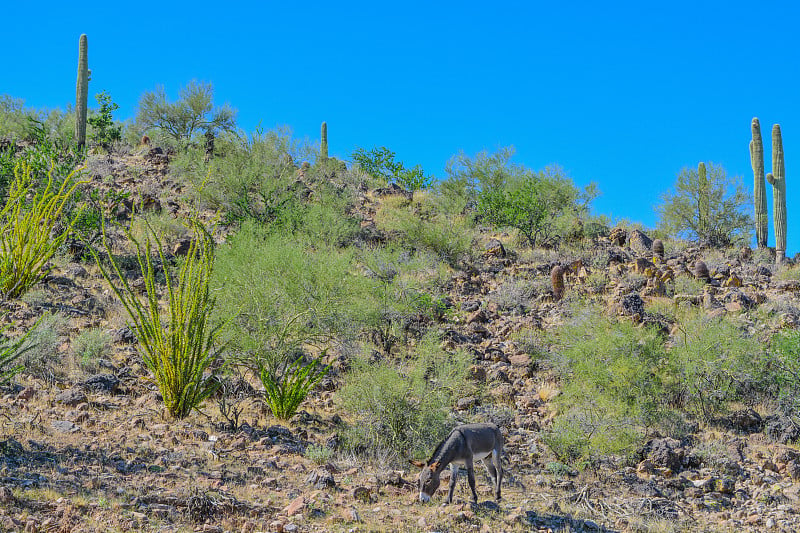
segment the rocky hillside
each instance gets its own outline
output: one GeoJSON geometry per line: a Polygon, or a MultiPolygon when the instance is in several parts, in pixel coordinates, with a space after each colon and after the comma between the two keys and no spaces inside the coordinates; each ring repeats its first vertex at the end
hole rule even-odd
{"type": "MultiPolygon", "coordinates": [[[[449,272],[441,300],[446,311],[425,325],[440,330],[447,350],[462,350],[474,356],[468,374],[480,392],[458,398],[453,408],[456,419],[490,418],[500,424],[505,436],[503,499],[495,504],[483,469],[478,469],[479,504],[470,504],[466,479],[459,480],[452,506],[417,502],[416,468],[337,449],[343,421],[335,399],[347,370],[346,361],[332,353],[333,370],[288,423],[278,421],[252,396],[261,385],[252,379],[229,379],[216,399],[182,421],[170,420],[140,356],[124,310],[79,242],[55,262],[48,277],[24,298],[2,302],[6,322],[21,332],[45,315],[56,335],[49,340],[51,365],[23,370],[1,397],[2,437],[0,451],[0,529],[4,531],[464,531],[800,531],[800,427],[767,404],[738,405],[676,437],[652,430],[627,460],[599,460],[587,468],[560,460],[541,438],[552,427],[563,382],[545,353],[553,349],[548,340],[588,302],[623,322],[657,331],[670,343],[679,343],[683,327],[671,309],[695,309],[708,318],[730,317],[752,337],[762,339],[800,324],[800,281],[790,264],[776,268],[762,253],[747,248],[726,250],[671,247],[637,230],[618,228],[579,251],[515,250],[508,235],[484,231],[470,260],[449,272]],[[101,359],[85,364],[74,349],[80,333],[92,328],[110,332],[111,343],[101,359]]],[[[166,221],[189,213],[184,187],[170,172],[170,153],[149,146],[129,153],[91,156],[86,169],[94,190],[116,192],[112,215],[124,223],[137,211],[161,213],[166,221]]],[[[398,189],[359,190],[360,235],[382,242],[394,237],[374,220],[384,201],[407,193],[398,189]]],[[[186,253],[188,239],[179,235],[166,244],[176,257],[186,253]]],[[[124,246],[121,232],[109,231],[113,246],[124,246]]],[[[131,286],[141,285],[140,272],[129,269],[131,286]]],[[[210,209],[201,216],[210,222],[217,214],[210,209]]],[[[214,236],[223,242],[227,230],[219,229],[214,236]]]]}

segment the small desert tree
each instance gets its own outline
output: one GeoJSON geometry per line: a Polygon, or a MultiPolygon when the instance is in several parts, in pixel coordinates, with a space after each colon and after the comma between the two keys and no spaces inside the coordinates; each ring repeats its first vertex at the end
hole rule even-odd
{"type": "Polygon", "coordinates": [[[192,138],[196,132],[234,131],[236,126],[236,111],[227,103],[216,108],[213,104],[213,84],[193,80],[180,90],[180,98],[174,102],[168,102],[163,86],[157,86],[154,91],[144,93],[140,99],[137,117],[137,123],[145,130],[153,128],[161,130],[178,141],[192,138]]]}
{"type": "Polygon", "coordinates": [[[750,199],[738,177],[730,178],[721,166],[700,163],[697,169],[684,168],[677,177],[673,190],[662,196],[662,204],[656,207],[660,217],[659,228],[669,234],[718,246],[725,246],[748,240],[753,223],[747,212],[750,205],[750,199]]]}

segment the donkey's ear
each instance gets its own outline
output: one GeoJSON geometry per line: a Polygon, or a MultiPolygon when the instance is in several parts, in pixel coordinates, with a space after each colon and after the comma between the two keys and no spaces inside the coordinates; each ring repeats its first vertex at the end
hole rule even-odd
{"type": "Polygon", "coordinates": [[[413,460],[409,459],[409,463],[419,468],[423,468],[426,466],[424,462],[418,461],[413,460]]]}

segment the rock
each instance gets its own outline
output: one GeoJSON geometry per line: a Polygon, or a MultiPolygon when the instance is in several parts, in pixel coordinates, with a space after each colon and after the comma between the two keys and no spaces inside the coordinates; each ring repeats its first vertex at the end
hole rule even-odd
{"type": "Polygon", "coordinates": [[[468,316],[466,322],[467,324],[480,323],[486,323],[488,320],[486,313],[481,308],[468,316]]]}
{"type": "Polygon", "coordinates": [[[19,392],[16,397],[21,400],[30,400],[34,395],[37,390],[33,387],[26,387],[19,392]]]}
{"type": "Polygon", "coordinates": [[[117,377],[111,374],[96,374],[91,376],[81,384],[84,388],[95,391],[100,392],[112,393],[116,391],[120,381],[117,377]]]}
{"type": "Polygon", "coordinates": [[[630,232],[628,236],[628,244],[630,248],[640,253],[646,252],[651,250],[653,241],[645,234],[641,230],[635,229],[630,232]]]}
{"type": "Polygon", "coordinates": [[[51,426],[55,431],[63,433],[71,433],[79,431],[81,428],[72,422],[65,420],[56,420],[51,422],[51,426]]]}
{"type": "Polygon", "coordinates": [[[335,480],[332,474],[325,468],[318,468],[310,473],[306,479],[306,483],[313,484],[315,489],[319,489],[332,488],[336,486],[335,480]]]}
{"type": "Polygon", "coordinates": [[[492,256],[500,257],[502,258],[506,257],[506,251],[502,243],[497,239],[491,239],[487,244],[485,248],[485,255],[492,256]]]}
{"type": "MultiPolygon", "coordinates": [[[[301,512],[306,508],[307,503],[304,496],[301,495],[294,499],[284,510],[288,516],[292,516],[301,512]]],[[[286,531],[285,526],[283,531],[286,531]]]]}
{"type": "Polygon", "coordinates": [[[644,301],[638,293],[630,293],[622,297],[620,304],[621,313],[624,315],[634,317],[634,321],[640,321],[645,315],[644,301]]]}
{"type": "Polygon", "coordinates": [[[14,502],[14,497],[11,489],[4,486],[0,486],[0,504],[8,505],[14,502]]]}
{"type": "Polygon", "coordinates": [[[56,395],[55,401],[71,407],[74,407],[81,403],[87,402],[88,400],[86,394],[78,388],[71,388],[63,391],[56,395]]]}
{"type": "Polygon", "coordinates": [[[614,245],[619,246],[624,246],[627,238],[627,231],[623,228],[617,227],[612,230],[609,236],[609,238],[614,245]]]}
{"type": "Polygon", "coordinates": [[[372,490],[370,488],[363,486],[359,486],[354,488],[351,494],[354,500],[364,503],[369,503],[374,501],[373,496],[372,490]]]}
{"type": "Polygon", "coordinates": [[[191,248],[192,240],[189,238],[182,238],[173,246],[172,251],[173,255],[178,256],[186,256],[191,248]]]}
{"type": "Polygon", "coordinates": [[[716,419],[712,422],[719,426],[741,434],[748,434],[757,433],[763,430],[764,423],[760,415],[751,408],[736,411],[727,416],[716,419]]]}
{"type": "Polygon", "coordinates": [[[668,468],[673,472],[680,472],[683,466],[686,452],[680,441],[670,438],[660,438],[651,440],[645,447],[646,457],[654,466],[668,468]]]}
{"type": "Polygon", "coordinates": [[[111,330],[112,340],[116,343],[133,344],[137,340],[135,335],[130,328],[126,327],[122,327],[122,328],[111,330]]]}
{"type": "Polygon", "coordinates": [[[284,531],[284,523],[278,520],[275,520],[270,523],[269,528],[270,533],[283,533],[284,531]]]}
{"type": "Polygon", "coordinates": [[[800,428],[790,419],[781,414],[769,415],[764,420],[764,433],[774,441],[783,444],[796,441],[800,438],[800,428]]]}

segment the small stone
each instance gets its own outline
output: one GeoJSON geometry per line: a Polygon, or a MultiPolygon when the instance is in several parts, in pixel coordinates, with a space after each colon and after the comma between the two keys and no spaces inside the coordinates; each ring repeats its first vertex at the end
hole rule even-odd
{"type": "Polygon", "coordinates": [[[81,428],[72,422],[65,420],[57,420],[51,422],[51,427],[56,431],[63,433],[70,433],[79,431],[81,428]]]}
{"type": "Polygon", "coordinates": [[[276,520],[272,522],[271,522],[269,527],[269,531],[272,533],[283,533],[284,531],[284,526],[283,522],[276,520]]]}
{"type": "MultiPolygon", "coordinates": [[[[306,506],[306,502],[305,497],[301,495],[293,500],[284,510],[288,516],[292,516],[302,511],[306,506]]],[[[285,526],[283,531],[288,531],[285,526]]]]}
{"type": "Polygon", "coordinates": [[[78,388],[71,388],[61,392],[55,397],[55,401],[71,407],[74,407],[81,403],[87,402],[88,400],[86,394],[78,388]]]}
{"type": "Polygon", "coordinates": [[[27,387],[20,391],[17,396],[17,399],[26,400],[27,400],[31,399],[34,395],[36,391],[33,387],[27,387]]]}

